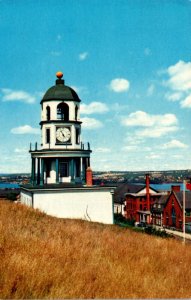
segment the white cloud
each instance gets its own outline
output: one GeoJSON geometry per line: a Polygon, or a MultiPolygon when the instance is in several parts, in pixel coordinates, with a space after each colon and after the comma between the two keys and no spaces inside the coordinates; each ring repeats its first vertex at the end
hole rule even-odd
{"type": "Polygon", "coordinates": [[[123,92],[124,92],[128,91],[130,87],[130,83],[127,79],[121,78],[117,78],[112,80],[111,81],[109,85],[109,88],[113,91],[118,93],[123,92]]]}
{"type": "Polygon", "coordinates": [[[136,139],[134,135],[133,136],[129,135],[126,135],[128,136],[124,138],[124,142],[129,144],[130,145],[140,145],[143,141],[143,139],[141,138],[136,137],[136,139]]]}
{"type": "Polygon", "coordinates": [[[84,117],[85,118],[81,118],[82,123],[83,121],[82,128],[89,130],[93,129],[97,129],[103,127],[103,123],[100,121],[96,119],[92,118],[84,117]]]}
{"type": "Polygon", "coordinates": [[[161,158],[161,155],[153,153],[152,153],[148,155],[147,154],[146,159],[157,159],[161,158]]]}
{"type": "Polygon", "coordinates": [[[175,154],[173,155],[172,156],[172,157],[177,159],[184,158],[184,156],[179,154],[175,154]]]}
{"type": "Polygon", "coordinates": [[[166,71],[167,75],[168,74],[169,78],[165,83],[166,86],[171,89],[172,92],[166,94],[164,97],[170,101],[180,101],[180,106],[183,108],[190,108],[191,106],[191,93],[190,95],[191,89],[191,62],[185,62],[180,60],[180,61],[176,63],[176,64],[169,67],[166,71]],[[184,96],[185,100],[182,100],[184,96]]]}
{"type": "Polygon", "coordinates": [[[139,149],[139,147],[135,145],[128,145],[130,146],[126,146],[122,147],[122,151],[135,151],[139,149]]]}
{"type": "Polygon", "coordinates": [[[78,95],[80,94],[83,95],[81,94],[85,95],[89,93],[88,88],[84,86],[77,86],[71,85],[71,87],[78,95]]]}
{"type": "Polygon", "coordinates": [[[38,96],[36,97],[42,98],[43,98],[43,97],[45,93],[46,92],[36,92],[38,93],[34,93],[38,96]]]}
{"type": "Polygon", "coordinates": [[[20,90],[19,91],[8,89],[3,88],[2,90],[1,88],[2,93],[4,94],[2,98],[2,101],[19,101],[32,104],[33,103],[34,103],[36,99],[35,98],[34,96],[24,91],[20,90]]]}
{"type": "Polygon", "coordinates": [[[181,100],[181,107],[183,108],[187,107],[185,108],[191,108],[191,93],[190,95],[186,97],[182,102],[181,100]]]}
{"type": "Polygon", "coordinates": [[[112,105],[110,108],[112,110],[116,112],[120,112],[128,109],[129,107],[129,105],[125,104],[126,105],[122,104],[121,104],[117,102],[113,104],[112,105]]]}
{"type": "Polygon", "coordinates": [[[100,148],[102,147],[94,149],[94,152],[101,153],[107,153],[111,152],[111,149],[107,148],[100,148]]]}
{"type": "MultiPolygon", "coordinates": [[[[129,143],[128,145],[124,146],[121,148],[123,152],[137,152],[141,153],[151,151],[151,147],[145,146],[147,145],[141,145],[140,147],[139,143],[135,144],[137,143],[129,143]]],[[[139,137],[137,136],[133,135],[135,136],[133,136],[135,140],[139,137]]]]}
{"type": "Polygon", "coordinates": [[[165,98],[168,100],[173,102],[178,101],[182,98],[183,94],[182,92],[177,92],[173,93],[169,93],[165,94],[165,98]]]}
{"type": "Polygon", "coordinates": [[[154,92],[155,88],[154,84],[152,84],[148,87],[147,92],[147,96],[152,96],[154,92]]]}
{"type": "Polygon", "coordinates": [[[178,121],[175,115],[174,114],[154,115],[149,114],[143,111],[137,111],[133,113],[131,113],[128,117],[124,117],[121,121],[122,125],[129,126],[152,127],[155,126],[170,126],[178,123],[178,121]]]}
{"type": "Polygon", "coordinates": [[[24,148],[15,148],[14,151],[16,153],[24,153],[28,152],[28,149],[24,148]]]}
{"type": "Polygon", "coordinates": [[[29,125],[25,125],[23,126],[22,126],[14,128],[11,129],[11,133],[16,134],[40,134],[40,129],[36,128],[33,128],[29,125]]]}
{"type": "Polygon", "coordinates": [[[100,113],[104,113],[108,111],[109,110],[106,104],[99,102],[94,101],[96,102],[92,102],[89,104],[81,104],[80,109],[81,107],[81,114],[89,114],[100,113]]]}
{"type": "Polygon", "coordinates": [[[152,54],[151,49],[149,48],[145,48],[144,51],[145,56],[148,56],[152,54]]]}
{"type": "Polygon", "coordinates": [[[191,62],[186,63],[186,62],[180,60],[179,62],[174,65],[170,66],[167,70],[168,76],[169,74],[169,79],[166,84],[169,87],[173,90],[178,91],[189,91],[187,90],[191,89],[191,62]]]}
{"type": "Polygon", "coordinates": [[[174,140],[176,139],[172,140],[169,142],[163,145],[161,148],[164,149],[181,148],[188,148],[188,145],[187,145],[183,143],[178,140],[174,140]]]}
{"type": "Polygon", "coordinates": [[[125,117],[121,120],[122,124],[122,125],[129,126],[151,126],[153,125],[153,121],[151,117],[145,112],[141,111],[137,111],[133,113],[132,113],[127,117],[125,117]]]}
{"type": "Polygon", "coordinates": [[[158,121],[156,117],[156,123],[164,126],[169,126],[173,125],[178,124],[178,121],[175,115],[173,114],[166,114],[162,115],[159,115],[158,117],[158,121]]]}
{"type": "Polygon", "coordinates": [[[158,138],[171,132],[174,132],[178,130],[178,126],[175,126],[178,124],[178,120],[174,114],[154,115],[149,114],[143,111],[137,111],[133,113],[132,113],[127,117],[122,118],[121,123],[126,126],[131,127],[147,127],[144,129],[140,129],[135,131],[135,135],[140,138],[158,138]]]}
{"type": "Polygon", "coordinates": [[[141,137],[154,138],[158,138],[162,136],[166,135],[171,132],[174,132],[178,130],[178,127],[176,126],[155,126],[157,127],[148,128],[141,130],[136,131],[136,135],[140,136],[141,137]]]}
{"type": "Polygon", "coordinates": [[[88,52],[82,52],[84,53],[80,53],[79,56],[79,60],[82,61],[86,59],[87,59],[88,55],[89,55],[88,52]]]}

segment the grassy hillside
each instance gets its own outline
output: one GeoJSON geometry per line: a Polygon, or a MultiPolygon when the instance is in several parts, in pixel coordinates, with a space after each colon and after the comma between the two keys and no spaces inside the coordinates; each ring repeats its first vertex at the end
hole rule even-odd
{"type": "Polygon", "coordinates": [[[81,221],[57,219],[23,206],[12,203],[0,201],[0,298],[130,298],[191,298],[191,244],[184,246],[181,242],[170,239],[166,240],[161,238],[150,236],[114,226],[109,226],[81,221]]]}

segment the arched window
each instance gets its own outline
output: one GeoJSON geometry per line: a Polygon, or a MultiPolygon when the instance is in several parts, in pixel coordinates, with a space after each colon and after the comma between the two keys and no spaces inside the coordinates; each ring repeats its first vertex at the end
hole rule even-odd
{"type": "Polygon", "coordinates": [[[78,116],[78,106],[76,104],[75,111],[75,120],[77,120],[78,116]]]}
{"type": "Polygon", "coordinates": [[[69,119],[69,108],[67,104],[65,103],[60,103],[57,107],[57,119],[62,120],[68,121],[69,119]]]}
{"type": "Polygon", "coordinates": [[[175,227],[176,225],[176,212],[173,206],[171,212],[172,222],[172,226],[175,227]]]}
{"type": "Polygon", "coordinates": [[[50,120],[50,107],[48,105],[46,108],[46,116],[47,120],[50,120]]]}

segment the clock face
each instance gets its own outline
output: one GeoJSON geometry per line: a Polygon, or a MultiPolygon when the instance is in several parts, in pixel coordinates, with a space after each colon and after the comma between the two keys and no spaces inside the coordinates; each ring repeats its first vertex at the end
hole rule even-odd
{"type": "Polygon", "coordinates": [[[62,127],[64,128],[58,128],[56,132],[56,137],[58,141],[62,142],[66,142],[70,140],[71,134],[70,129],[65,127],[66,128],[62,127]]]}

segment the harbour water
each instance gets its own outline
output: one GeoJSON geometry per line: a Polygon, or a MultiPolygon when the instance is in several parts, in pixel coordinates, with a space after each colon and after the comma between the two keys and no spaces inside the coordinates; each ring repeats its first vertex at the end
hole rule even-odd
{"type": "Polygon", "coordinates": [[[162,184],[150,184],[150,186],[158,191],[169,191],[171,190],[171,186],[175,185],[177,186],[179,185],[181,190],[183,190],[183,183],[164,183],[162,184]]]}
{"type": "MultiPolygon", "coordinates": [[[[165,183],[161,184],[150,184],[150,186],[158,191],[166,191],[171,190],[171,186],[174,185],[180,185],[181,190],[183,190],[183,183],[165,183]]],[[[20,185],[16,183],[10,183],[2,182],[4,183],[0,183],[0,189],[7,189],[7,188],[11,189],[15,189],[20,188],[20,185]]]]}
{"type": "Polygon", "coordinates": [[[2,182],[4,183],[0,183],[0,189],[16,189],[20,188],[19,184],[13,183],[6,183],[2,182]]]}

